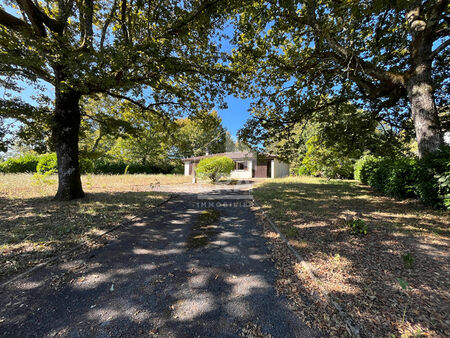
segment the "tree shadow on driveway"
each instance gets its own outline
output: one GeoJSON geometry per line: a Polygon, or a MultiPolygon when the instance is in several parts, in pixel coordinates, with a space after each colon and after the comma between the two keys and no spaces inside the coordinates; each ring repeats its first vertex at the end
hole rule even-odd
{"type": "Polygon", "coordinates": [[[252,213],[243,200],[231,197],[221,204],[220,196],[214,202],[221,215],[214,238],[204,246],[189,248],[185,243],[200,213],[211,206],[211,200],[199,200],[195,194],[185,194],[156,209],[152,210],[121,230],[116,240],[77,259],[36,270],[27,278],[15,282],[1,290],[0,315],[3,336],[122,336],[142,336],[155,335],[176,337],[199,336],[239,336],[249,322],[262,331],[275,337],[318,336],[319,333],[306,327],[289,307],[286,299],[277,295],[273,285],[277,274],[264,239],[252,213]]]}

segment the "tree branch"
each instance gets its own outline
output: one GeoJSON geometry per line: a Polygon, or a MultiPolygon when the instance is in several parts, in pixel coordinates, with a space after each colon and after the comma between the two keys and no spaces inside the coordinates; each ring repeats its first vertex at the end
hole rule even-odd
{"type": "Polygon", "coordinates": [[[141,102],[137,100],[121,94],[116,93],[109,91],[105,91],[106,94],[119,99],[125,100],[129,102],[138,107],[144,111],[148,111],[157,115],[163,119],[169,119],[166,115],[150,107],[157,105],[158,104],[152,104],[146,105],[141,102]]]}
{"type": "MultiPolygon", "coordinates": [[[[406,80],[404,74],[398,74],[390,72],[380,68],[369,62],[363,60],[352,50],[341,45],[329,34],[323,29],[318,24],[315,16],[314,5],[312,5],[313,1],[309,1],[307,4],[307,18],[308,24],[312,29],[314,33],[317,37],[321,37],[328,42],[328,44],[333,51],[335,51],[335,60],[340,63],[344,62],[352,65],[355,70],[359,67],[367,74],[382,82],[392,85],[405,87],[406,80]]],[[[304,20],[300,21],[304,23],[304,20]]]]}
{"type": "Polygon", "coordinates": [[[178,18],[164,33],[162,37],[166,37],[165,36],[179,33],[183,28],[191,22],[195,20],[197,16],[198,16],[206,10],[213,7],[215,5],[221,1],[219,0],[215,0],[213,1],[205,2],[200,5],[195,12],[191,13],[185,17],[183,18],[178,18]]]}
{"type": "Polygon", "coordinates": [[[29,24],[22,20],[17,18],[14,16],[8,13],[0,8],[0,25],[2,25],[13,30],[18,31],[24,30],[31,31],[32,27],[29,24]]]}
{"type": "Polygon", "coordinates": [[[441,52],[447,48],[449,45],[450,47],[450,38],[444,42],[440,45],[431,53],[430,58],[433,59],[441,52]]]}
{"type": "Polygon", "coordinates": [[[62,33],[63,26],[57,21],[53,19],[48,16],[36,5],[30,0],[16,0],[18,4],[21,9],[27,16],[31,23],[35,29],[41,36],[45,36],[46,32],[44,24],[52,31],[56,33],[62,33]]]}
{"type": "Polygon", "coordinates": [[[115,12],[117,8],[117,0],[114,0],[114,2],[110,12],[108,16],[105,21],[104,26],[102,27],[100,43],[100,50],[103,50],[105,38],[106,38],[106,34],[109,26],[113,18],[115,12]]]}

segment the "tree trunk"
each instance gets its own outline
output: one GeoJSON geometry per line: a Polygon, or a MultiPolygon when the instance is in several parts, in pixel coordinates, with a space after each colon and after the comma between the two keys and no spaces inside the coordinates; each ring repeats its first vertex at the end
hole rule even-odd
{"type": "Polygon", "coordinates": [[[413,70],[413,74],[410,78],[407,85],[407,90],[410,103],[412,117],[414,122],[416,137],[418,144],[419,157],[421,158],[428,153],[437,151],[441,146],[443,141],[441,128],[438,114],[433,95],[431,80],[431,64],[426,64],[429,62],[422,62],[415,65],[413,70]]]}
{"type": "Polygon", "coordinates": [[[411,114],[414,122],[419,158],[423,158],[427,153],[431,153],[437,151],[443,143],[443,137],[439,118],[433,94],[431,73],[432,67],[432,44],[433,46],[432,32],[427,31],[427,26],[422,8],[415,3],[406,16],[410,26],[411,44],[410,56],[411,72],[406,84],[406,87],[411,109],[411,114]]]}
{"type": "Polygon", "coordinates": [[[62,201],[66,200],[70,200],[83,197],[84,195],[81,182],[78,155],[78,146],[80,123],[81,118],[79,106],[79,101],[81,96],[78,92],[71,90],[62,90],[57,84],[55,92],[55,110],[53,116],[53,126],[52,131],[53,141],[56,149],[58,169],[58,190],[54,199],[62,201]]]}

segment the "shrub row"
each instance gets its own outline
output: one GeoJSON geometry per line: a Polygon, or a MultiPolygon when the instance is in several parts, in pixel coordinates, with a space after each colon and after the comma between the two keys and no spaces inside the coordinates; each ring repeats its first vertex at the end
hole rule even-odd
{"type": "Polygon", "coordinates": [[[376,157],[369,155],[364,156],[356,162],[354,172],[354,177],[363,183],[370,186],[386,195],[398,198],[417,198],[422,200],[426,204],[433,207],[445,207],[450,209],[450,147],[444,147],[441,151],[428,156],[421,160],[414,157],[404,157],[396,158],[376,157]]]}
{"type": "Polygon", "coordinates": [[[29,153],[22,156],[14,158],[10,158],[3,162],[0,162],[0,172],[7,173],[29,173],[36,172],[36,168],[39,162],[40,156],[32,153],[29,153]]]}
{"type": "Polygon", "coordinates": [[[175,173],[177,168],[171,165],[155,165],[136,163],[114,162],[102,160],[98,160],[93,162],[93,168],[92,173],[99,174],[124,174],[126,170],[127,174],[164,174],[175,173]]]}
{"type": "MultiPolygon", "coordinates": [[[[93,160],[86,158],[80,158],[80,169],[81,173],[109,174],[124,174],[126,172],[130,174],[158,174],[179,173],[180,168],[170,165],[145,165],[138,163],[131,163],[107,161],[102,159],[93,161],[93,160]]],[[[28,154],[15,158],[10,158],[5,161],[0,163],[0,172],[7,173],[32,173],[37,172],[42,174],[57,171],[57,162],[55,153],[40,155],[28,154]]]]}

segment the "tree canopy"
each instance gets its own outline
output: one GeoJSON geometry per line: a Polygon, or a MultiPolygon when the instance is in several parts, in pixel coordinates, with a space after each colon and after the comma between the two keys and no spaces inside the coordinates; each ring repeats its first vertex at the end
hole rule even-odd
{"type": "Polygon", "coordinates": [[[0,84],[8,90],[21,91],[20,84],[32,85],[39,89],[40,83],[46,83],[54,88],[54,103],[45,93],[45,86],[39,100],[48,104],[35,107],[17,97],[11,96],[0,101],[0,109],[4,117],[13,117],[24,123],[43,124],[50,125],[52,139],[58,158],[59,189],[56,198],[69,199],[83,196],[79,175],[78,152],[78,136],[82,112],[79,104],[82,97],[101,93],[127,101],[139,107],[143,112],[169,120],[177,116],[211,108],[226,88],[230,74],[219,61],[224,57],[211,37],[224,20],[223,12],[228,3],[216,0],[206,1],[189,0],[181,2],[173,0],[152,1],[116,0],[85,1],[65,0],[37,3],[30,0],[4,1],[0,11],[0,84]]]}
{"type": "Polygon", "coordinates": [[[410,130],[412,125],[419,145],[419,155],[438,150],[442,142],[442,130],[438,112],[448,110],[449,32],[448,0],[428,1],[327,1],[268,0],[249,3],[236,17],[236,32],[234,40],[238,47],[234,53],[234,67],[242,72],[242,88],[256,99],[253,109],[253,118],[248,124],[246,130],[260,140],[265,136],[259,132],[267,126],[281,131],[291,129],[300,121],[313,120],[329,107],[350,102],[369,113],[371,119],[380,123],[387,123],[399,130],[410,130]]]}

